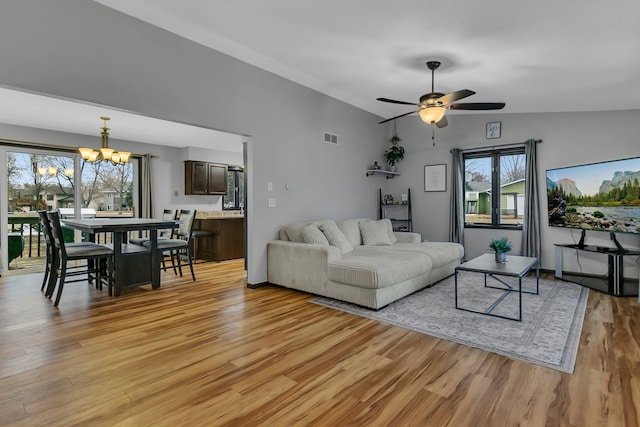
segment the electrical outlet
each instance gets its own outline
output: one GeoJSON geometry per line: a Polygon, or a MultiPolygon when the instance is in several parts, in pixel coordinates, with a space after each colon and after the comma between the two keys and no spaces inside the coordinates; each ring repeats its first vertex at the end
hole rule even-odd
{"type": "Polygon", "coordinates": [[[268,201],[268,207],[271,208],[275,208],[276,206],[276,199],[274,198],[269,198],[268,201]]]}

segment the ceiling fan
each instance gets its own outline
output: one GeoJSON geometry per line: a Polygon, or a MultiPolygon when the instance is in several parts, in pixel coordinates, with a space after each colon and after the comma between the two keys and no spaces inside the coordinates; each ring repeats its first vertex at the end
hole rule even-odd
{"type": "Polygon", "coordinates": [[[439,128],[445,127],[448,123],[445,115],[446,109],[461,110],[496,110],[504,108],[505,103],[501,102],[486,103],[454,103],[454,102],[475,94],[475,92],[467,89],[463,89],[458,91],[447,94],[439,93],[434,91],[434,72],[442,63],[438,61],[429,61],[425,63],[432,72],[432,92],[421,96],[419,104],[385,98],[377,98],[378,101],[406,105],[411,105],[418,106],[419,109],[384,120],[378,123],[380,124],[415,113],[418,113],[420,117],[425,123],[434,124],[439,128]]]}

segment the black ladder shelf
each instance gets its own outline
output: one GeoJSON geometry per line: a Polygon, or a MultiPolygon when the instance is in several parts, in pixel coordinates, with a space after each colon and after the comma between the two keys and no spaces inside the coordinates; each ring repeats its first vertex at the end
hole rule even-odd
{"type": "Polygon", "coordinates": [[[379,189],[379,219],[389,218],[391,221],[394,231],[412,232],[412,218],[411,195],[411,190],[408,188],[407,197],[407,203],[387,203],[383,200],[382,189],[379,189]],[[397,216],[399,215],[403,215],[399,218],[397,216]]]}

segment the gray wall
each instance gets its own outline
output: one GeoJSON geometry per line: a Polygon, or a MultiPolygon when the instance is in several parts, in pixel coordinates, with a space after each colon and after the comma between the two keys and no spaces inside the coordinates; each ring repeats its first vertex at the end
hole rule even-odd
{"type": "MultiPolygon", "coordinates": [[[[248,167],[249,283],[266,281],[266,243],[275,237],[280,226],[298,220],[331,217],[376,216],[377,189],[386,182],[378,177],[365,178],[364,170],[370,161],[379,156],[384,143],[384,136],[377,124],[378,117],[187,40],[95,3],[78,0],[30,0],[4,4],[0,16],[0,84],[12,87],[115,107],[163,119],[193,124],[247,136],[249,157],[248,167]],[[340,146],[330,146],[322,142],[323,130],[340,135],[340,146]],[[276,198],[277,208],[267,208],[267,198],[276,198]],[[273,183],[274,191],[266,192],[268,181],[273,183]]],[[[162,167],[167,156],[168,149],[163,149],[158,164],[162,167]]],[[[156,184],[159,193],[164,186],[156,184]]]]}
{"type": "MultiPolygon", "coordinates": [[[[414,228],[430,240],[448,240],[450,192],[440,193],[424,192],[424,165],[437,164],[447,164],[448,188],[451,180],[451,148],[471,148],[519,142],[534,138],[544,140],[538,147],[538,168],[542,216],[542,266],[546,269],[554,269],[554,243],[576,243],[580,236],[580,232],[548,227],[546,195],[545,173],[547,169],[640,156],[640,110],[627,111],[523,114],[483,114],[449,115],[449,127],[436,131],[436,147],[432,146],[430,127],[425,125],[416,117],[407,117],[397,121],[398,132],[406,149],[405,160],[398,165],[402,176],[393,179],[389,191],[398,195],[410,187],[412,192],[414,228]],[[485,135],[486,122],[502,121],[502,136],[498,139],[486,140],[485,135]]],[[[520,248],[521,232],[509,232],[502,230],[466,229],[465,234],[465,247],[468,258],[488,251],[489,239],[506,235],[515,244],[515,248],[520,248]]],[[[567,251],[565,255],[565,268],[597,274],[606,272],[606,258],[580,253],[580,266],[575,254],[567,251]]],[[[611,246],[608,234],[601,232],[587,232],[587,243],[611,246]]],[[[618,239],[624,246],[640,248],[640,239],[637,235],[619,234],[618,239]]],[[[628,256],[625,272],[632,276],[638,277],[638,265],[628,256]]]]}

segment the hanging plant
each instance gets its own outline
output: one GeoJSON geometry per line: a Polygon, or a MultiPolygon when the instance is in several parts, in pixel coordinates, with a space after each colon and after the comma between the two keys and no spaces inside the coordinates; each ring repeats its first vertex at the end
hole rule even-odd
{"type": "Polygon", "coordinates": [[[401,140],[402,139],[398,137],[397,132],[396,123],[394,119],[394,128],[393,135],[390,139],[390,141],[393,145],[397,145],[401,140]]]}
{"type": "Polygon", "coordinates": [[[386,161],[391,167],[391,171],[395,172],[395,164],[404,159],[405,149],[397,144],[401,141],[397,134],[396,123],[394,119],[394,128],[393,135],[390,139],[392,146],[384,152],[384,156],[386,161]]]}

